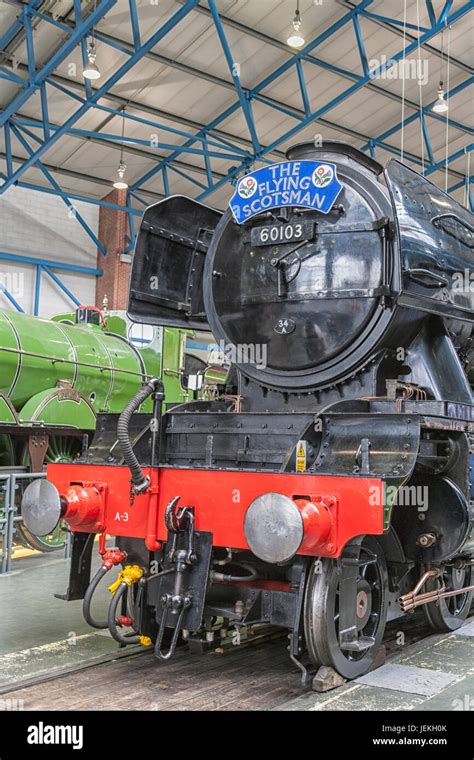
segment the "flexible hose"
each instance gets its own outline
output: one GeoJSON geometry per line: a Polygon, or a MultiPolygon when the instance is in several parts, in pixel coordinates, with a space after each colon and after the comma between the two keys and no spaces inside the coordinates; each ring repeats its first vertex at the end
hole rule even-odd
{"type": "Polygon", "coordinates": [[[107,621],[98,621],[93,618],[91,611],[92,598],[99,583],[104,576],[108,572],[108,568],[103,565],[101,566],[91,581],[85,593],[83,603],[83,607],[82,609],[84,618],[89,625],[98,629],[105,629],[109,626],[107,621]]]}
{"type": "Polygon", "coordinates": [[[242,562],[240,563],[236,563],[232,563],[237,567],[242,568],[250,573],[248,575],[240,576],[235,576],[213,571],[212,574],[212,579],[216,581],[229,581],[233,582],[246,581],[252,581],[257,580],[259,576],[257,572],[250,564],[242,562]]]}
{"type": "Polygon", "coordinates": [[[124,459],[132,474],[131,480],[134,486],[135,491],[139,492],[147,487],[148,481],[143,472],[133,449],[129,434],[129,426],[132,415],[140,406],[145,400],[157,390],[163,393],[164,387],[160,378],[152,378],[135,396],[125,407],[119,418],[117,426],[117,436],[123,453],[124,459]]]}
{"type": "Polygon", "coordinates": [[[108,622],[107,626],[113,638],[121,645],[138,644],[140,640],[138,635],[122,635],[117,628],[117,608],[123,595],[127,590],[129,584],[122,582],[113,596],[109,607],[108,618],[108,622]]]}

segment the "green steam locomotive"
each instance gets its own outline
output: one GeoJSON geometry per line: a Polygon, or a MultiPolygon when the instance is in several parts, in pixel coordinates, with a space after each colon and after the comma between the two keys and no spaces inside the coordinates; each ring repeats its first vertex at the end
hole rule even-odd
{"type": "MultiPolygon", "coordinates": [[[[206,372],[205,352],[187,351],[186,343],[193,335],[193,331],[170,328],[150,328],[145,338],[130,333],[132,325],[124,312],[103,312],[91,305],[77,308],[76,313],[59,315],[51,320],[38,318],[7,309],[0,310],[0,472],[20,467],[38,473],[46,463],[71,462],[81,455],[84,434],[95,432],[98,415],[119,413],[147,379],[154,376],[163,377],[167,403],[178,404],[195,398],[197,383],[189,383],[190,372],[206,372]]],[[[64,545],[65,535],[60,524],[49,536],[34,537],[21,521],[16,524],[17,539],[43,551],[57,550],[64,545]]],[[[140,411],[151,412],[151,403],[148,399],[140,411]]],[[[205,338],[200,348],[206,349],[205,338]]]]}

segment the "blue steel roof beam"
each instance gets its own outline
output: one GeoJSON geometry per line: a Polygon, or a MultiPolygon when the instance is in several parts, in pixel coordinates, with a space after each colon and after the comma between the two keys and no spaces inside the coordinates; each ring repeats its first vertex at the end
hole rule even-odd
{"type": "Polygon", "coordinates": [[[128,218],[129,234],[128,236],[129,242],[125,249],[124,248],[124,253],[130,253],[134,249],[135,245],[136,238],[135,225],[134,215],[129,211],[130,207],[130,191],[127,191],[126,197],[127,217],[128,218]]]}
{"type": "MultiPolygon", "coordinates": [[[[99,88],[95,90],[90,100],[69,117],[63,125],[32,155],[6,180],[0,188],[0,194],[19,179],[28,168],[35,164],[37,160],[55,144],[60,137],[68,131],[89,109],[98,100],[106,94],[108,90],[132,68],[138,60],[142,58],[145,52],[151,49],[183,19],[200,0],[187,0],[185,4],[156,32],[137,51],[135,55],[130,57],[128,61],[116,70],[114,74],[99,88]]],[[[103,0],[104,4],[108,0],[103,0]]]]}
{"type": "MultiPolygon", "coordinates": [[[[260,31],[251,27],[245,25],[228,16],[224,16],[221,12],[220,16],[222,21],[225,26],[230,26],[238,31],[251,36],[267,44],[275,46],[288,53],[291,53],[286,43],[273,37],[266,35],[260,31]]],[[[337,4],[350,10],[357,8],[356,3],[348,0],[332,0],[337,4]]],[[[436,56],[441,58],[441,53],[440,49],[431,46],[425,42],[422,43],[426,50],[436,56]]],[[[195,11],[208,17],[212,16],[210,10],[202,5],[197,5],[195,11]]],[[[470,66],[457,59],[453,55],[451,58],[452,63],[468,71],[470,66]]],[[[398,28],[401,23],[395,24],[393,19],[391,19],[392,31],[403,37],[403,28],[398,28]]],[[[376,24],[389,27],[385,22],[378,18],[374,20],[376,24]]],[[[412,41],[417,38],[412,36],[410,32],[406,32],[406,37],[412,41]]],[[[358,13],[364,15],[366,9],[359,8],[358,13]]],[[[186,0],[175,0],[182,3],[186,0]]],[[[403,21],[400,25],[403,27],[403,21]]]]}
{"type": "MultiPolygon", "coordinates": [[[[381,21],[385,23],[393,24],[399,26],[403,28],[404,22],[401,20],[384,16],[379,14],[368,11],[364,11],[362,15],[375,21],[381,21]]],[[[428,31],[429,27],[420,26],[407,22],[406,27],[407,29],[411,29],[417,32],[419,31],[424,32],[428,31]]],[[[434,17],[434,23],[436,20],[434,17]]]]}
{"type": "Polygon", "coordinates": [[[5,148],[7,169],[7,173],[11,174],[13,170],[12,151],[10,125],[8,121],[4,126],[4,134],[5,148]]]}
{"type": "Polygon", "coordinates": [[[7,46],[14,38],[18,33],[24,30],[24,24],[27,13],[37,8],[44,0],[31,0],[31,2],[25,4],[20,14],[0,38],[0,51],[4,51],[7,46]]]}
{"type": "MultiPolygon", "coordinates": [[[[92,198],[69,192],[66,194],[70,199],[114,210],[121,211],[125,210],[125,207],[98,199],[92,198]]],[[[17,184],[18,187],[22,187],[26,189],[33,190],[50,195],[58,196],[57,192],[51,188],[26,182],[19,181],[17,184]]],[[[142,216],[142,212],[131,207],[129,211],[137,216],[142,216]]],[[[143,201],[143,205],[148,206],[150,204],[143,201]]],[[[158,199],[161,199],[165,196],[162,196],[158,199]]]]}
{"type": "MultiPolygon", "coordinates": [[[[72,200],[76,200],[81,202],[119,211],[125,210],[125,207],[120,205],[111,203],[104,200],[82,195],[68,191],[61,190],[61,194],[66,196],[72,200]]],[[[62,174],[80,181],[90,181],[90,177],[76,172],[59,167],[45,165],[48,171],[55,173],[62,174]]],[[[19,181],[16,186],[59,197],[58,193],[52,188],[31,183],[19,181]]],[[[151,197],[153,201],[162,200],[165,196],[162,194],[147,190],[143,190],[145,194],[151,197]]],[[[94,181],[105,186],[110,193],[111,186],[109,181],[101,178],[95,178],[94,181]]],[[[23,159],[12,155],[12,163],[22,163],[23,159]]],[[[141,212],[132,208],[129,210],[136,215],[141,216],[141,212]]],[[[0,151],[0,160],[6,160],[6,154],[0,151]]],[[[145,206],[150,205],[150,202],[142,201],[145,206]]],[[[0,171],[0,178],[4,178],[5,174],[0,171]]]]}
{"type": "Polygon", "coordinates": [[[451,9],[453,4],[453,0],[446,0],[446,1],[438,19],[438,23],[443,23],[447,18],[451,9]]]}
{"type": "MultiPolygon", "coordinates": [[[[233,83],[202,70],[196,69],[180,62],[162,56],[154,52],[149,52],[148,57],[158,63],[174,68],[190,75],[200,78],[228,89],[233,89],[233,83]]],[[[243,33],[251,35],[267,44],[274,46],[289,53],[288,48],[285,44],[230,19],[221,15],[221,19],[225,24],[237,29],[243,33]]],[[[358,75],[322,60],[309,55],[303,56],[299,55],[298,60],[304,60],[337,73],[344,77],[354,80],[358,75]]],[[[95,35],[96,39],[101,40],[105,44],[130,55],[134,52],[129,43],[96,30],[95,35]]],[[[374,82],[370,82],[367,86],[382,95],[394,100],[401,101],[401,97],[397,94],[378,86],[374,82]]],[[[406,99],[405,103],[417,108],[417,104],[406,99]]],[[[198,6],[200,11],[210,13],[208,9],[198,6]]],[[[456,65],[465,66],[460,62],[455,60],[456,65]]],[[[389,23],[397,20],[386,18],[389,23]]],[[[433,48],[431,52],[438,53],[437,49],[433,48]]],[[[434,113],[433,118],[442,118],[434,113]]],[[[366,15],[366,11],[362,11],[361,15],[366,15]]],[[[382,18],[377,16],[377,21],[382,18]]]]}
{"type": "MultiPolygon", "coordinates": [[[[304,118],[304,113],[294,108],[281,106],[278,102],[263,96],[255,96],[255,99],[288,115],[301,120],[304,118]]],[[[338,129],[349,136],[355,139],[360,140],[368,139],[367,136],[363,135],[343,126],[332,123],[324,119],[320,119],[320,124],[325,127],[338,129]]],[[[55,86],[73,97],[81,103],[87,102],[82,98],[62,85],[54,83],[55,86]]],[[[198,173],[205,173],[205,170],[198,166],[196,167],[179,162],[179,165],[182,169],[195,171],[198,173]]],[[[82,139],[100,142],[100,134],[94,132],[94,137],[82,137],[82,139]]],[[[225,175],[213,170],[214,177],[222,179],[225,175]]],[[[109,142],[109,147],[120,149],[120,147],[117,143],[109,142]]],[[[416,157],[409,153],[406,154],[408,160],[416,161],[416,157]]],[[[37,122],[33,122],[30,117],[30,126],[42,126],[37,122]]],[[[111,109],[105,109],[109,112],[120,114],[122,112],[111,109]]],[[[134,153],[139,149],[131,147],[128,142],[130,152],[134,153]]],[[[151,153],[147,153],[146,157],[151,159],[155,157],[151,153]]],[[[23,123],[22,119],[27,117],[21,117],[15,120],[19,123],[23,123]]],[[[204,129],[203,125],[198,125],[197,128],[204,129]]],[[[243,154],[250,157],[249,154],[242,150],[243,154]]],[[[282,151],[275,151],[274,154],[280,154],[282,151]]],[[[455,175],[454,171],[450,170],[451,174],[455,175]]],[[[159,156],[160,161],[165,157],[159,156]]],[[[58,125],[51,125],[52,129],[58,125]]],[[[125,144],[125,150],[127,150],[127,144],[125,144]]],[[[356,79],[358,75],[353,75],[356,79]]],[[[24,122],[28,127],[28,122],[24,122]]],[[[156,122],[151,122],[154,126],[156,122]]],[[[138,103],[135,107],[139,107],[138,103]]],[[[457,125],[456,121],[453,125],[457,125]]],[[[76,136],[80,137],[76,132],[76,136]]],[[[140,155],[144,155],[143,151],[140,155]]],[[[100,109],[100,106],[95,107],[100,109]]],[[[384,147],[382,143],[379,144],[384,147]]],[[[444,118],[439,116],[440,119],[444,118]]]]}
{"type": "MultiPolygon", "coordinates": [[[[467,153],[474,150],[474,143],[471,143],[463,148],[456,151],[447,157],[448,164],[460,158],[467,153]]],[[[428,176],[435,171],[444,169],[446,161],[446,158],[434,164],[424,171],[424,176],[428,176]]]]}
{"type": "MultiPolygon", "coordinates": [[[[372,21],[378,25],[401,37],[405,38],[405,41],[418,41],[418,37],[410,32],[408,28],[404,31],[402,21],[400,26],[399,20],[387,18],[387,20],[383,20],[381,17],[377,17],[376,14],[372,14],[372,21]]],[[[441,49],[429,44],[424,40],[420,46],[434,56],[444,60],[444,54],[441,53],[441,49]]],[[[470,73],[472,69],[470,65],[457,58],[453,54],[450,58],[452,64],[470,73]]],[[[354,0],[335,0],[335,2],[345,8],[355,8],[354,0]]],[[[366,16],[366,9],[359,11],[359,15],[366,16]]],[[[434,26],[436,22],[436,17],[431,25],[434,26]]]]}
{"type": "Polygon", "coordinates": [[[306,83],[303,67],[301,61],[298,59],[296,64],[301,97],[303,103],[304,113],[306,117],[310,114],[311,110],[306,83]]]}
{"type": "Polygon", "coordinates": [[[14,254],[0,251],[0,260],[11,261],[11,262],[35,265],[40,264],[43,266],[47,266],[62,271],[67,271],[77,273],[89,274],[99,276],[103,274],[103,270],[100,268],[93,268],[64,262],[60,262],[42,258],[29,257],[18,254],[14,254]]]}
{"type": "MultiPolygon", "coordinates": [[[[305,55],[337,30],[333,24],[329,29],[317,38],[289,61],[270,75],[255,88],[248,93],[249,97],[254,97],[256,92],[259,92],[284,73],[300,55],[305,55]]],[[[380,67],[362,77],[358,78],[354,85],[314,114],[301,122],[304,127],[309,120],[318,118],[361,87],[368,83],[373,76],[387,68],[388,61],[380,67]]],[[[390,60],[399,59],[430,39],[438,34],[442,30],[442,25],[437,25],[421,36],[419,41],[415,39],[406,49],[390,60]]],[[[234,113],[239,104],[234,104],[222,114],[213,120],[209,126],[213,128],[234,113]]],[[[471,0],[455,12],[451,17],[451,23],[461,17],[474,6],[471,0]]],[[[161,170],[164,163],[163,161],[140,180],[133,185],[134,188],[138,187],[161,170]]],[[[263,152],[268,152],[276,147],[299,130],[295,128],[286,134],[284,138],[280,138],[271,145],[266,147],[263,152]]],[[[361,10],[365,9],[367,3],[363,2],[351,10],[338,24],[349,20],[361,10]]],[[[164,160],[168,162],[179,156],[179,150],[170,157],[164,160]]],[[[234,171],[227,175],[232,177],[239,172],[238,168],[234,171]]],[[[218,187],[223,184],[222,180],[213,187],[218,187]]],[[[199,196],[201,198],[208,194],[203,195],[199,196]]]]}
{"type": "MultiPolygon", "coordinates": [[[[233,83],[165,57],[149,50],[146,55],[157,62],[172,67],[229,89],[233,89],[233,83]]],[[[127,100],[109,92],[108,99],[114,100],[132,108],[144,111],[180,123],[198,130],[203,129],[204,125],[196,123],[184,117],[167,113],[133,101],[127,100]]],[[[245,26],[232,19],[221,15],[222,22],[240,31],[287,52],[288,48],[285,44],[256,30],[245,26]]],[[[133,53],[133,48],[130,44],[99,32],[95,29],[95,37],[107,44],[128,54],[133,53]]],[[[307,55],[304,59],[348,78],[353,81],[358,75],[307,55]]],[[[367,88],[399,102],[401,98],[397,94],[377,86],[373,82],[367,83],[367,88]]],[[[249,141],[238,135],[226,135],[231,139],[245,143],[249,141]]],[[[195,9],[206,15],[211,16],[209,9],[197,5],[195,9]]],[[[326,120],[321,120],[321,124],[330,128],[339,128],[326,120]]],[[[419,105],[405,98],[406,105],[417,109],[419,105]]],[[[220,139],[226,134],[220,130],[214,130],[214,135],[220,139]]],[[[438,54],[438,50],[425,43],[424,47],[431,52],[438,54]]],[[[467,68],[464,64],[456,59],[453,59],[457,67],[467,68]]],[[[342,131],[352,137],[351,131],[343,127],[342,131]]],[[[61,77],[53,75],[51,79],[62,81],[61,77]]],[[[275,155],[285,156],[281,151],[274,151],[275,155]]],[[[75,82],[67,83],[78,88],[79,83],[75,82]]],[[[433,114],[433,118],[443,119],[441,116],[433,114]]],[[[358,139],[368,139],[365,135],[358,139]]],[[[231,148],[233,144],[227,143],[231,148]]],[[[19,64],[20,70],[23,65],[19,64]]],[[[65,23],[70,23],[67,19],[65,23]]],[[[457,125],[459,129],[462,125],[457,125]]]]}
{"type": "Polygon", "coordinates": [[[182,171],[178,169],[174,166],[170,165],[168,169],[179,175],[188,181],[200,188],[205,190],[210,186],[200,182],[196,179],[182,171]]]}
{"type": "MultiPolygon", "coordinates": [[[[150,151],[146,151],[126,143],[119,143],[112,141],[102,141],[100,138],[100,124],[98,129],[97,126],[88,137],[75,134],[81,141],[95,143],[102,146],[104,145],[115,150],[121,151],[122,149],[127,153],[147,159],[151,161],[163,158],[162,154],[156,154],[150,151]]],[[[40,120],[19,115],[11,119],[17,124],[27,126],[37,129],[42,129],[43,125],[40,120]]],[[[197,165],[180,162],[176,162],[180,168],[200,174],[207,174],[206,170],[197,165]]],[[[53,123],[48,124],[50,129],[58,128],[60,125],[53,123]]],[[[220,178],[224,176],[222,173],[213,170],[213,174],[220,178]]]]}
{"type": "Polygon", "coordinates": [[[36,73],[35,57],[32,28],[32,19],[31,14],[27,8],[27,10],[25,15],[24,24],[26,38],[27,60],[29,79],[33,80],[36,73]]]}
{"type": "MultiPolygon", "coordinates": [[[[402,126],[405,127],[417,119],[420,111],[418,111],[394,125],[377,137],[373,139],[382,141],[401,130],[402,126]]],[[[465,80],[458,85],[452,88],[446,95],[448,100],[474,83],[474,76],[465,80]]],[[[432,102],[424,106],[421,110],[425,115],[430,114],[430,110],[436,101],[434,99],[432,102]]],[[[466,126],[464,131],[473,135],[474,130],[466,126]]],[[[369,145],[364,145],[362,150],[366,150],[369,145]]],[[[450,120],[449,123],[454,126],[456,123],[450,120]]],[[[444,117],[442,121],[446,122],[446,117],[444,117]]]]}
{"type": "Polygon", "coordinates": [[[423,110],[419,110],[419,119],[420,117],[423,139],[428,155],[428,159],[430,164],[434,164],[434,157],[428,130],[427,127],[425,117],[423,110]]]}
{"type": "Polygon", "coordinates": [[[137,9],[136,2],[135,0],[129,0],[130,17],[131,23],[132,33],[135,50],[141,47],[141,41],[137,9]]]}
{"type": "MultiPolygon", "coordinates": [[[[152,120],[137,116],[127,112],[102,105],[94,102],[94,108],[125,119],[142,124],[190,139],[193,135],[189,133],[152,120]]],[[[247,151],[229,143],[218,136],[205,139],[206,143],[214,147],[222,149],[222,145],[236,151],[235,154],[216,153],[216,157],[236,160],[243,156],[248,157],[252,157],[247,151]]],[[[84,98],[56,82],[48,82],[57,89],[84,105],[86,105],[91,102],[91,98],[84,98]]],[[[74,130],[68,129],[67,134],[74,134],[74,130]]],[[[177,148],[173,144],[172,149],[177,148]]]]}
{"type": "MultiPolygon", "coordinates": [[[[150,140],[131,136],[123,136],[120,134],[115,134],[75,128],[71,128],[68,132],[71,136],[86,137],[96,137],[99,135],[102,141],[144,146],[150,147],[150,140]]],[[[189,148],[184,151],[186,153],[232,160],[238,160],[242,155],[236,154],[219,152],[204,148],[189,148]]],[[[15,124],[37,128],[43,128],[36,120],[32,120],[27,117],[14,117],[10,120],[15,124]]],[[[159,141],[158,147],[163,150],[172,150],[176,149],[176,145],[159,141]]],[[[45,124],[53,131],[60,129],[62,125],[54,125],[49,123],[45,124]]],[[[116,112],[112,109],[105,109],[115,115],[121,116],[120,112],[116,112]]],[[[153,155],[150,151],[150,159],[153,159],[153,155]]]]}
{"type": "Polygon", "coordinates": [[[8,70],[4,66],[0,66],[0,78],[10,81],[15,84],[21,86],[25,86],[25,80],[8,70]]]}
{"type": "Polygon", "coordinates": [[[129,191],[128,194],[129,197],[132,197],[146,207],[149,205],[146,201],[134,192],[133,191],[129,191]]]}
{"type": "Polygon", "coordinates": [[[64,284],[57,275],[53,272],[46,266],[42,266],[44,270],[49,276],[72,301],[75,305],[79,307],[81,303],[74,295],[64,284]]]}
{"type": "MultiPolygon", "coordinates": [[[[69,209],[72,215],[82,227],[104,256],[107,252],[106,249],[72,203],[68,196],[62,190],[56,181],[40,161],[37,161],[37,166],[50,184],[55,190],[69,209]]],[[[19,128],[11,124],[12,131],[23,146],[26,151],[31,155],[34,151],[22,135],[19,128]]],[[[39,140],[31,132],[23,127],[22,129],[33,139],[39,140]]]]}
{"type": "MultiPolygon", "coordinates": [[[[88,63],[88,43],[87,36],[85,36],[80,39],[80,47],[83,70],[88,63]]],[[[81,0],[74,0],[74,13],[76,20],[82,21],[83,15],[82,13],[81,0]]],[[[83,78],[83,82],[85,89],[86,99],[90,99],[92,92],[92,85],[91,80],[87,78],[83,78]]],[[[95,28],[93,28],[94,34],[95,32],[95,28]]],[[[70,28],[69,26],[64,28],[70,28]]]]}
{"type": "MultiPolygon", "coordinates": [[[[363,87],[374,72],[370,74],[359,78],[359,81],[337,96],[324,106],[317,110],[309,117],[299,124],[282,135],[266,148],[267,153],[292,138],[304,127],[312,123],[363,87]]],[[[459,8],[445,22],[452,25],[474,7],[474,0],[470,0],[459,8]]],[[[397,61],[408,55],[418,47],[418,40],[414,40],[411,44],[391,57],[391,61],[397,61]]],[[[281,66],[277,71],[270,75],[251,92],[259,91],[281,75],[281,66]]],[[[437,35],[442,29],[443,25],[437,23],[430,31],[421,35],[420,41],[427,41],[437,35]]],[[[228,172],[227,181],[234,178],[240,171],[240,167],[235,167],[228,172]]],[[[390,62],[386,61],[374,70],[377,73],[382,73],[387,67],[390,62]]],[[[220,115],[213,120],[210,125],[211,128],[220,122],[224,115],[220,115]]],[[[210,191],[206,191],[197,197],[200,201],[208,195],[210,191]]],[[[226,181],[220,181],[214,185],[214,189],[221,186],[226,181]]],[[[318,43],[314,40],[311,47],[318,43]]],[[[224,113],[226,114],[233,108],[233,106],[224,113]]],[[[178,150],[175,155],[179,155],[178,150]]],[[[356,7],[353,12],[357,11],[356,7]]]]}
{"type": "MultiPolygon", "coordinates": [[[[305,118],[303,114],[289,108],[282,107],[269,100],[261,96],[255,96],[254,99],[268,106],[284,113],[302,122],[305,118]]],[[[324,119],[320,119],[319,123],[323,126],[341,131],[357,140],[367,140],[367,136],[364,136],[349,128],[345,127],[329,122],[324,119]]],[[[399,152],[399,149],[392,146],[376,138],[369,138],[363,149],[370,150],[370,146],[376,139],[379,146],[390,152],[393,151],[399,152]]],[[[422,164],[421,160],[413,154],[405,151],[406,159],[422,164]]],[[[413,115],[413,119],[418,117],[418,113],[413,115]]]]}
{"type": "Polygon", "coordinates": [[[74,22],[71,22],[71,25],[66,25],[56,19],[52,16],[50,16],[45,13],[34,9],[30,10],[31,15],[40,20],[44,21],[52,26],[61,30],[70,35],[74,30],[74,22]]]}
{"type": "Polygon", "coordinates": [[[3,293],[10,302],[15,308],[18,311],[24,313],[24,310],[4,285],[0,282],[0,293],[3,293]]]}
{"type": "MultiPolygon", "coordinates": [[[[28,80],[27,87],[21,90],[6,107],[0,116],[0,126],[23,105],[48,77],[67,57],[74,49],[82,38],[89,33],[90,29],[107,13],[117,0],[101,0],[94,11],[90,14],[86,20],[81,22],[77,23],[74,31],[57,51],[44,65],[36,74],[32,75],[31,70],[28,80]]],[[[28,36],[28,25],[26,24],[27,38],[28,36]]],[[[29,18],[26,14],[25,21],[29,18]]]]}
{"type": "Polygon", "coordinates": [[[41,108],[43,127],[43,132],[45,140],[49,139],[50,134],[49,115],[48,103],[47,98],[46,85],[47,84],[43,83],[40,88],[41,102],[41,108]]]}
{"type": "MultiPolygon", "coordinates": [[[[351,22],[358,9],[367,7],[374,0],[361,0],[357,8],[353,9],[323,32],[314,40],[303,48],[299,53],[293,56],[251,90],[247,91],[247,97],[253,97],[259,93],[291,68],[301,55],[307,54],[316,47],[339,31],[342,27],[351,22]]],[[[179,157],[181,147],[161,162],[138,181],[134,183],[131,188],[135,189],[162,170],[164,165],[171,163],[173,159],[179,157]]],[[[212,120],[206,129],[212,130],[239,110],[240,101],[238,101],[212,120]]],[[[254,153],[254,159],[269,152],[268,146],[254,153]]],[[[200,130],[191,140],[195,141],[201,139],[206,130],[200,130]]],[[[228,174],[228,178],[238,173],[246,163],[243,163],[240,168],[235,166],[234,173],[228,174]]],[[[226,180],[222,180],[213,187],[219,187],[226,180]]],[[[189,146],[187,142],[182,148],[189,146]]]]}
{"type": "Polygon", "coordinates": [[[365,77],[369,75],[369,68],[365,46],[360,25],[357,15],[353,19],[353,23],[357,44],[363,72],[365,77]]]}
{"type": "Polygon", "coordinates": [[[433,7],[432,0],[425,0],[425,3],[429,18],[431,26],[434,26],[436,22],[436,15],[433,7]]]}
{"type": "MultiPolygon", "coordinates": [[[[134,54],[133,49],[130,49],[130,45],[124,41],[120,41],[103,34],[99,31],[95,29],[94,37],[98,40],[130,56],[134,54]]],[[[201,75],[205,78],[209,77],[210,80],[222,86],[233,88],[232,83],[211,75],[192,69],[186,65],[176,64],[191,75],[198,77],[201,75]]],[[[249,155],[246,151],[230,142],[220,135],[213,135],[214,143],[218,148],[220,143],[231,149],[239,152],[243,155],[249,155]]],[[[150,54],[152,60],[168,65],[175,63],[170,60],[156,54],[150,54]]],[[[148,121],[147,123],[152,124],[156,127],[173,131],[169,128],[163,125],[153,123],[148,121]]],[[[131,108],[139,108],[140,104],[129,103],[131,108]]],[[[125,118],[139,118],[137,117],[130,117],[125,113],[125,118]]],[[[173,114],[166,115],[172,120],[173,114]]],[[[102,108],[97,103],[96,108],[102,108]]],[[[76,99],[80,99],[79,96],[75,95],[76,99]]],[[[68,88],[63,88],[66,93],[68,88]]],[[[180,133],[187,136],[186,133],[180,133]]],[[[64,25],[65,29],[69,28],[64,25]]],[[[69,90],[69,94],[73,95],[69,90]]]]}
{"type": "MultiPolygon", "coordinates": [[[[210,158],[205,152],[204,158],[204,162],[205,166],[208,185],[210,187],[212,186],[214,181],[213,177],[211,163],[210,158]]],[[[202,143],[203,147],[204,149],[204,143],[202,143]]]]}
{"type": "MultiPolygon", "coordinates": [[[[315,58],[314,56],[303,56],[304,60],[333,72],[351,80],[356,81],[360,78],[358,74],[349,71],[315,58]]],[[[377,92],[401,103],[401,97],[396,94],[383,89],[379,87],[372,87],[372,83],[373,72],[370,72],[371,76],[371,81],[367,83],[368,87],[377,92]]],[[[445,121],[445,117],[432,111],[426,113],[426,116],[439,121],[445,121]]],[[[405,98],[405,106],[418,110],[420,104],[405,98]]],[[[460,123],[456,122],[456,127],[461,130],[469,133],[472,128],[460,123]]]]}
{"type": "Polygon", "coordinates": [[[165,166],[162,173],[163,177],[163,184],[165,195],[166,196],[168,197],[170,195],[170,191],[169,178],[168,168],[165,166]]]}
{"type": "MultiPolygon", "coordinates": [[[[167,112],[139,102],[124,98],[115,93],[107,92],[107,100],[119,102],[122,108],[127,107],[153,114],[165,119],[196,129],[204,128],[205,126],[183,116],[167,112]]],[[[233,83],[192,68],[166,58],[150,51],[145,56],[160,63],[172,66],[214,83],[234,89],[233,83]]],[[[223,130],[213,134],[213,138],[229,148],[246,154],[244,150],[229,140],[233,139],[244,144],[249,142],[246,138],[236,135],[227,135],[223,130]]],[[[129,55],[133,55],[134,51],[130,44],[116,40],[95,30],[94,35],[97,40],[102,40],[108,45],[129,55]]],[[[83,83],[76,81],[69,81],[59,75],[53,74],[48,80],[48,84],[63,85],[64,92],[81,102],[86,101],[70,91],[68,87],[64,87],[65,82],[71,87],[83,89],[83,83]]],[[[23,71],[27,68],[25,64],[19,63],[18,68],[23,71]]],[[[18,85],[24,85],[26,80],[18,78],[18,85]]],[[[86,88],[91,85],[88,81],[86,88]]],[[[95,108],[101,108],[97,104],[95,108]]]]}
{"type": "Polygon", "coordinates": [[[448,192],[452,192],[463,187],[464,187],[468,186],[474,182],[474,175],[469,176],[471,177],[465,177],[464,179],[453,185],[448,188],[448,192]]]}
{"type": "Polygon", "coordinates": [[[243,88],[240,81],[239,68],[234,59],[223,27],[215,4],[215,0],[208,0],[209,5],[217,32],[237,93],[253,145],[254,152],[258,153],[260,149],[260,145],[257,133],[251,104],[247,92],[243,88]]]}
{"type": "MultiPolygon", "coordinates": [[[[376,141],[372,141],[372,146],[376,147],[383,151],[392,155],[399,159],[400,157],[400,149],[396,147],[388,146],[380,146],[376,141]]],[[[409,162],[420,168],[419,169],[420,173],[423,173],[423,169],[431,166],[425,159],[424,164],[420,157],[408,157],[405,152],[405,157],[409,162]]],[[[448,163],[448,173],[453,177],[459,176],[459,172],[454,172],[449,166],[449,161],[448,163]]],[[[369,151],[372,157],[375,157],[375,151],[371,152],[370,146],[369,151]]]]}
{"type": "Polygon", "coordinates": [[[42,269],[41,264],[35,264],[35,291],[33,312],[34,316],[38,316],[39,312],[40,299],[41,273],[42,269]]]}
{"type": "MultiPolygon", "coordinates": [[[[305,115],[303,111],[299,112],[297,108],[287,106],[266,96],[253,94],[253,99],[263,102],[291,116],[303,119],[305,115]]],[[[301,56],[302,58],[355,81],[360,79],[359,75],[308,56],[301,56]]],[[[183,132],[149,120],[126,113],[123,117],[136,121],[140,121],[145,124],[161,129],[180,134],[186,137],[190,137],[189,133],[183,132]]],[[[252,158],[251,154],[217,134],[212,134],[218,148],[220,142],[232,149],[237,151],[247,158],[252,158]]],[[[49,81],[50,84],[81,103],[85,103],[88,101],[56,81],[49,81]]],[[[122,115],[122,112],[96,103],[95,108],[117,115],[122,115]]],[[[468,133],[472,133],[472,128],[455,121],[449,122],[457,128],[468,133]]],[[[446,118],[429,110],[425,115],[444,122],[446,118]]],[[[405,98],[405,105],[415,110],[419,109],[419,104],[405,98]]],[[[140,104],[132,103],[129,107],[140,108],[140,104]]],[[[337,129],[339,125],[327,123],[327,125],[337,129]]],[[[205,130],[206,126],[202,125],[195,128],[205,130]]],[[[242,139],[236,135],[235,140],[242,139]]],[[[387,94],[385,90],[380,93],[387,94]]],[[[171,113],[168,118],[173,118],[171,113]]]]}

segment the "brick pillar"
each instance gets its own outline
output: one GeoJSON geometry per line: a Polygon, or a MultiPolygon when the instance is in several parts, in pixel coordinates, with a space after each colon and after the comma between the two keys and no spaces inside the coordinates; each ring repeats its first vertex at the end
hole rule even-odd
{"type": "MultiPolygon", "coordinates": [[[[126,213],[105,207],[100,207],[98,237],[106,249],[108,255],[104,256],[99,250],[97,257],[97,266],[103,270],[103,275],[97,278],[96,285],[96,306],[102,308],[104,296],[108,296],[108,310],[123,310],[127,308],[128,298],[128,291],[131,256],[123,253],[126,246],[126,235],[128,231],[128,218],[126,213]]],[[[126,206],[126,190],[119,190],[115,189],[102,200],[122,206],[126,206]]]]}

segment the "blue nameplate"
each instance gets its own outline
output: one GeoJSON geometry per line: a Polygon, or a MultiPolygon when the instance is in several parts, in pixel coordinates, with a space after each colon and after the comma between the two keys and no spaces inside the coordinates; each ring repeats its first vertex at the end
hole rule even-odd
{"type": "Polygon", "coordinates": [[[248,174],[238,181],[229,205],[236,221],[241,224],[255,215],[272,209],[286,206],[305,207],[315,209],[327,215],[343,187],[337,179],[336,167],[333,163],[302,160],[278,163],[264,167],[248,174]]]}

